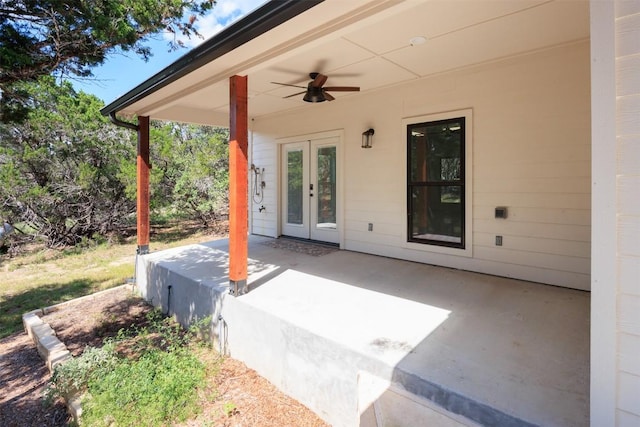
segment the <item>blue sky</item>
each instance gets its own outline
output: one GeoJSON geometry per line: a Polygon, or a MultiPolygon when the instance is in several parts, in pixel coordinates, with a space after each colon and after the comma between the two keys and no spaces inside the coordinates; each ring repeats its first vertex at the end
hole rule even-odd
{"type": "Polygon", "coordinates": [[[81,80],[73,79],[71,81],[75,89],[93,94],[108,104],[185,54],[191,49],[217,33],[224,28],[263,4],[267,0],[217,0],[217,4],[207,16],[200,17],[196,23],[198,30],[204,37],[203,39],[195,38],[183,40],[187,48],[169,52],[168,39],[174,35],[168,33],[160,35],[147,43],[151,48],[153,56],[146,62],[141,58],[131,53],[127,54],[119,53],[110,56],[104,64],[92,70],[94,75],[92,79],[81,80]]]}

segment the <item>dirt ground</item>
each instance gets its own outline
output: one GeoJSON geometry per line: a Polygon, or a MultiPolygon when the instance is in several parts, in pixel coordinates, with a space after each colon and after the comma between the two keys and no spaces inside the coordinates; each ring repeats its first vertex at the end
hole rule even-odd
{"type": "MultiPolygon", "coordinates": [[[[182,426],[209,426],[230,427],[253,426],[274,427],[290,426],[311,427],[328,426],[307,408],[279,391],[269,382],[237,360],[225,358],[217,375],[208,378],[208,385],[200,392],[202,411],[197,417],[182,424],[182,426]]],[[[62,402],[47,407],[43,403],[42,394],[50,376],[33,343],[23,331],[0,340],[0,427],[66,426],[70,420],[62,402]]],[[[49,324],[74,355],[79,355],[87,345],[100,346],[104,338],[115,335],[119,329],[144,324],[150,307],[124,287],[119,289],[63,305],[61,309],[42,317],[49,324]]],[[[213,350],[204,357],[219,357],[213,350]]]]}

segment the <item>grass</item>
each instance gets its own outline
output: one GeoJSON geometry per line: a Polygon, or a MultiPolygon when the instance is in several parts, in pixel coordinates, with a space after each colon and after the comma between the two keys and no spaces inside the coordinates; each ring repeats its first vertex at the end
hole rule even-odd
{"type": "Polygon", "coordinates": [[[94,426],[153,426],[166,425],[175,421],[183,421],[196,413],[198,409],[196,389],[204,385],[205,369],[197,357],[187,350],[166,352],[158,350],[146,354],[137,360],[120,360],[111,371],[104,372],[103,376],[93,378],[89,386],[89,395],[83,402],[82,423],[94,426]]]}
{"type": "Polygon", "coordinates": [[[204,388],[208,371],[220,365],[222,359],[218,357],[215,363],[203,363],[198,356],[198,349],[204,349],[204,343],[197,341],[198,329],[211,322],[210,317],[186,331],[172,319],[164,317],[158,310],[147,313],[148,326],[120,330],[116,337],[108,339],[101,348],[87,347],[82,355],[56,367],[46,393],[49,403],[59,397],[65,397],[78,391],[83,392],[81,424],[95,426],[150,426],[170,425],[177,421],[183,421],[195,415],[199,410],[198,391],[204,388]]]}
{"type": "MultiPolygon", "coordinates": [[[[136,247],[135,241],[121,244],[102,244],[84,248],[71,248],[64,250],[47,249],[38,245],[21,255],[11,258],[7,255],[0,256],[0,340],[22,329],[21,314],[32,310],[49,306],[102,290],[123,284],[134,275],[134,266],[136,247]]],[[[213,238],[192,224],[182,223],[172,227],[165,224],[152,228],[151,247],[153,251],[205,241],[213,238]]]]}

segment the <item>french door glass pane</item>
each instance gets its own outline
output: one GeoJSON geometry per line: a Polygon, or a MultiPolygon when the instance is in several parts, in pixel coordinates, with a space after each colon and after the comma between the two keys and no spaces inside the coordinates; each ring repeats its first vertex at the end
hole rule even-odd
{"type": "Polygon", "coordinates": [[[327,228],[336,229],[336,146],[331,147],[322,147],[317,149],[317,228],[327,228]]]}
{"type": "Polygon", "coordinates": [[[291,224],[303,224],[303,150],[287,151],[287,180],[288,184],[287,191],[287,222],[291,224]]]}

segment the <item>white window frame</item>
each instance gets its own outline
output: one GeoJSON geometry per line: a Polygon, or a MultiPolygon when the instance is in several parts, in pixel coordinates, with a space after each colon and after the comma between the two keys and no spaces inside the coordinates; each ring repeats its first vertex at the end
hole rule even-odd
{"type": "MultiPolygon", "coordinates": [[[[465,244],[465,248],[456,248],[424,243],[410,242],[408,234],[408,210],[407,203],[404,203],[404,231],[403,239],[405,248],[418,251],[468,257],[473,257],[473,231],[472,227],[473,223],[473,175],[472,171],[473,161],[473,110],[470,108],[411,117],[403,118],[402,123],[402,129],[404,153],[404,187],[406,192],[407,185],[408,167],[407,160],[408,156],[407,147],[407,126],[415,124],[452,119],[461,117],[465,117],[465,181],[464,185],[465,191],[465,222],[464,226],[465,234],[464,238],[465,244]]],[[[405,193],[405,201],[407,197],[405,193]]]]}

